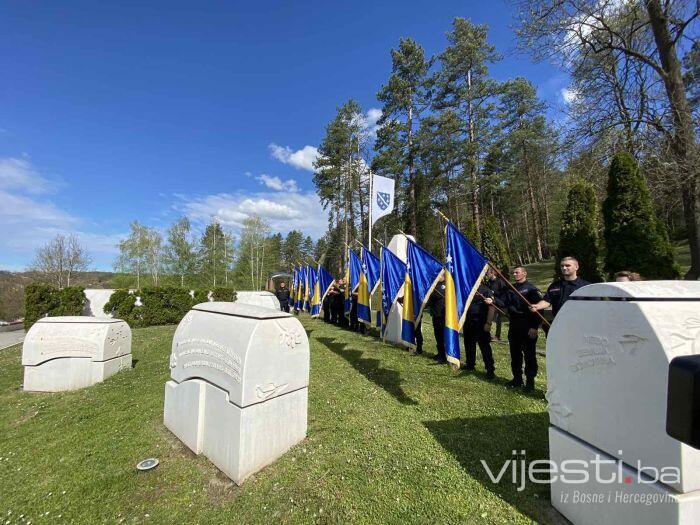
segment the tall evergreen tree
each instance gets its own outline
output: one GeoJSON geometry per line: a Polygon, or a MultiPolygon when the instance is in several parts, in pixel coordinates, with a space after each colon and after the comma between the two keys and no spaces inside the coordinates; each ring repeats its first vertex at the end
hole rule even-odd
{"type": "Polygon", "coordinates": [[[676,278],[679,274],[679,269],[675,263],[673,251],[663,226],[657,220],[646,183],[633,157],[625,152],[615,154],[610,167],[606,198],[603,207],[605,240],[606,246],[605,269],[611,278],[615,272],[622,270],[636,271],[647,279],[676,278]]]}
{"type": "Polygon", "coordinates": [[[555,264],[555,274],[560,275],[560,261],[563,257],[574,256],[579,262],[579,276],[590,282],[600,282],[602,278],[598,266],[599,249],[598,244],[598,220],[595,190],[591,185],[583,181],[578,181],[569,189],[566,207],[562,214],[559,242],[555,264]]]}

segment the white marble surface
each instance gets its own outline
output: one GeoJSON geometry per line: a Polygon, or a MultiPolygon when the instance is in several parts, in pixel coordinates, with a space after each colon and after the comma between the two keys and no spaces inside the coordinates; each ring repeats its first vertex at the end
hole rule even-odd
{"type": "Polygon", "coordinates": [[[246,304],[274,309],[277,310],[281,310],[279,301],[273,292],[266,291],[236,291],[236,303],[242,304],[246,304]]]}
{"type": "Polygon", "coordinates": [[[44,318],[36,322],[27,333],[22,347],[22,364],[24,368],[24,389],[30,391],[56,392],[86,387],[101,381],[120,370],[131,367],[131,330],[125,322],[117,319],[72,316],[44,318]]]}
{"type": "Polygon", "coordinates": [[[700,353],[700,283],[675,281],[667,286],[664,282],[643,283],[623,283],[590,285],[575,293],[592,297],[618,296],[671,298],[679,297],[699,297],[698,301],[568,301],[556,317],[548,336],[547,345],[548,398],[550,423],[629,465],[640,464],[657,468],[676,467],[682,471],[680,483],[669,483],[673,489],[684,493],[700,490],[700,452],[668,436],[665,430],[668,365],[675,356],[700,353]]]}
{"type": "Polygon", "coordinates": [[[580,474],[572,474],[556,477],[551,485],[551,499],[553,506],[575,525],[695,525],[700,522],[700,492],[696,491],[686,494],[679,494],[660,483],[651,483],[649,478],[641,478],[636,470],[618,461],[614,463],[615,459],[553,427],[549,427],[550,457],[558,466],[569,460],[570,469],[581,469],[581,465],[594,465],[592,461],[598,461],[599,474],[595,474],[595,467],[588,467],[588,481],[584,483],[576,482],[585,479],[580,474]],[[571,463],[579,460],[581,464],[571,463]]]}
{"type": "Polygon", "coordinates": [[[307,391],[309,375],[309,341],[300,322],[292,315],[260,306],[223,302],[211,302],[197,305],[183,318],[174,335],[170,364],[172,380],[166,383],[164,417],[165,425],[196,453],[203,454],[237,483],[276,459],[288,449],[305,437],[307,425],[307,391]]]}
{"type": "Polygon", "coordinates": [[[113,289],[85,289],[84,291],[87,302],[84,309],[83,315],[101,318],[112,318],[113,314],[108,314],[104,312],[104,307],[115,290],[113,289]]]}

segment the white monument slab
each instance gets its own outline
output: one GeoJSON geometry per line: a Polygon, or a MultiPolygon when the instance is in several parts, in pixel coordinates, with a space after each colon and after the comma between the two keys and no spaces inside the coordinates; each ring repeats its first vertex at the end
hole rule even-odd
{"type": "Polygon", "coordinates": [[[181,321],[174,335],[170,364],[172,379],[165,384],[164,424],[195,453],[204,455],[236,483],[240,484],[249,476],[274,461],[291,447],[305,438],[307,427],[307,405],[310,355],[307,335],[298,320],[290,314],[252,305],[224,302],[210,302],[196,305],[181,321]]]}
{"type": "Polygon", "coordinates": [[[33,391],[54,392],[72,390],[89,386],[101,381],[123,369],[130,368],[132,363],[131,346],[131,330],[125,321],[115,319],[73,316],[43,318],[36,322],[27,333],[22,348],[22,364],[24,368],[24,390],[33,391]]]}
{"type": "Polygon", "coordinates": [[[237,291],[236,296],[236,303],[245,304],[281,310],[279,301],[273,292],[265,291],[237,291]]]}
{"type": "Polygon", "coordinates": [[[564,476],[552,482],[552,504],[575,524],[681,524],[700,523],[700,452],[666,434],[667,380],[670,361],[677,356],[700,353],[700,282],[678,281],[657,281],[595,284],[577,290],[555,318],[547,340],[548,399],[550,420],[550,456],[559,466],[563,460],[581,460],[591,467],[587,483],[573,483],[564,476]],[[598,455],[616,474],[610,482],[606,473],[598,477],[591,462],[598,455]],[[580,499],[602,494],[603,501],[588,504],[580,499]]]}
{"type": "MultiPolygon", "coordinates": [[[[404,346],[407,346],[402,337],[402,321],[403,317],[402,310],[402,305],[396,302],[392,307],[386,321],[387,325],[384,331],[384,340],[404,346]]],[[[388,249],[391,251],[405,263],[407,259],[408,240],[405,235],[394,235],[388,245],[388,249]]],[[[411,240],[415,241],[414,236],[408,236],[411,240]]],[[[398,297],[402,297],[402,292],[398,297]]]]}
{"type": "Polygon", "coordinates": [[[104,313],[104,307],[107,303],[115,290],[113,289],[85,289],[84,293],[87,300],[84,309],[83,315],[102,318],[113,318],[112,314],[104,313]]]}

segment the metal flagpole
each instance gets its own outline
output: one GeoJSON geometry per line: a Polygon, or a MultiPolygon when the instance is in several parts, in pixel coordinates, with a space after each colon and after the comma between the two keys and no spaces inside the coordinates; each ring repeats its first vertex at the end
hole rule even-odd
{"type": "Polygon", "coordinates": [[[373,200],[372,202],[373,196],[373,175],[370,168],[369,173],[369,221],[368,244],[369,248],[371,252],[372,240],[372,216],[373,200]]]}

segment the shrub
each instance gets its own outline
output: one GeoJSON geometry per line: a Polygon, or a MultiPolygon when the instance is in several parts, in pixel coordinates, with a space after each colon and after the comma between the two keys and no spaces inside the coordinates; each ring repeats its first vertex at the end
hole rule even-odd
{"type": "Polygon", "coordinates": [[[236,300],[236,292],[232,288],[222,287],[216,287],[212,290],[212,294],[214,301],[218,301],[233,302],[236,300]]]}
{"type": "Polygon", "coordinates": [[[498,269],[507,274],[509,271],[509,255],[502,235],[500,226],[495,218],[490,216],[483,216],[481,232],[481,246],[482,252],[498,269]]]}
{"type": "Polygon", "coordinates": [[[606,249],[605,270],[612,277],[615,272],[622,270],[636,271],[648,279],[675,278],[680,275],[679,267],[675,263],[673,250],[668,239],[665,226],[657,220],[646,183],[631,155],[625,152],[616,154],[610,166],[606,200],[603,206],[606,249]]]}
{"type": "Polygon", "coordinates": [[[118,289],[110,296],[109,300],[105,305],[103,309],[105,313],[113,315],[114,317],[125,321],[132,326],[136,325],[134,317],[134,313],[136,298],[136,294],[131,294],[128,289],[118,289]]]}
{"type": "Polygon", "coordinates": [[[179,322],[190,309],[192,305],[192,299],[188,290],[177,287],[167,286],[169,287],[144,287],[140,295],[143,305],[141,308],[141,326],[147,326],[169,324],[175,324],[179,322]]]}
{"type": "Polygon", "coordinates": [[[208,296],[209,290],[205,289],[199,289],[194,291],[193,305],[196,304],[204,303],[209,301],[208,296]]]}
{"type": "Polygon", "coordinates": [[[579,276],[590,282],[602,282],[602,276],[598,266],[599,249],[598,244],[598,221],[595,191],[592,186],[584,181],[578,181],[570,188],[567,198],[567,203],[562,215],[559,245],[556,253],[555,268],[555,275],[560,275],[560,262],[563,257],[574,256],[579,262],[579,276]]]}
{"type": "Polygon", "coordinates": [[[29,329],[37,320],[47,316],[78,315],[82,314],[86,300],[83,287],[67,287],[60,290],[50,285],[42,283],[33,283],[25,286],[25,304],[24,325],[25,329],[29,329]]]}

